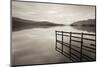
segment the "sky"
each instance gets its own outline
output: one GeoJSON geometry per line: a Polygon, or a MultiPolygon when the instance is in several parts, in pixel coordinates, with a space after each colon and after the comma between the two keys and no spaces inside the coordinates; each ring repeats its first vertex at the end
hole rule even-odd
{"type": "Polygon", "coordinates": [[[62,23],[63,24],[70,24],[77,21],[91,19],[95,19],[95,7],[93,6],[89,6],[73,5],[68,5],[68,4],[66,5],[58,4],[42,3],[28,2],[12,1],[12,16],[15,17],[16,17],[28,20],[41,21],[47,21],[60,24],[62,23]]]}

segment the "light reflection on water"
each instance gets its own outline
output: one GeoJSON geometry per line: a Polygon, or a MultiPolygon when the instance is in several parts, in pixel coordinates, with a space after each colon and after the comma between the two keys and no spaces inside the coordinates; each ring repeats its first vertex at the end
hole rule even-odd
{"type": "Polygon", "coordinates": [[[59,53],[55,51],[55,30],[61,31],[74,32],[81,32],[94,33],[92,32],[84,31],[76,29],[70,26],[59,26],[61,27],[57,27],[45,28],[46,29],[42,28],[36,28],[23,30],[14,32],[12,32],[12,45],[13,59],[13,63],[16,64],[35,64],[50,63],[64,62],[68,62],[69,60],[64,57],[65,56],[59,55],[59,53]]]}

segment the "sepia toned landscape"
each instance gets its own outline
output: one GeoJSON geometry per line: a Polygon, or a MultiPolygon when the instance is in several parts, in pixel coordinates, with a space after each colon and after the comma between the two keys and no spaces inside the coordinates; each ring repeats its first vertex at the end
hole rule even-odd
{"type": "Polygon", "coordinates": [[[68,63],[81,62],[96,61],[96,23],[95,10],[95,6],[89,5],[90,6],[82,5],[63,4],[48,3],[32,2],[16,1],[12,1],[12,52],[12,58],[11,56],[12,61],[12,65],[16,66],[29,65],[47,64],[62,63],[68,63]],[[68,45],[66,48],[65,46],[68,44],[68,45]],[[75,42],[72,42],[73,41],[75,42]]]}

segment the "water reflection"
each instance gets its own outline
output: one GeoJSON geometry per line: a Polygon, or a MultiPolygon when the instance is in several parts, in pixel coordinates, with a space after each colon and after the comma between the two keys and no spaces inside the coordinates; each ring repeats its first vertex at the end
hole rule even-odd
{"type": "Polygon", "coordinates": [[[13,51],[12,55],[13,53],[12,59],[13,57],[13,64],[19,65],[34,64],[38,64],[51,63],[55,63],[68,62],[72,62],[68,59],[70,58],[67,58],[62,55],[56,51],[55,50],[55,30],[63,31],[74,32],[84,32],[93,33],[95,32],[91,32],[87,31],[90,29],[86,28],[88,29],[86,30],[77,29],[71,26],[54,26],[56,27],[44,28],[30,28],[17,31],[13,31],[12,34],[12,53],[13,51]]]}

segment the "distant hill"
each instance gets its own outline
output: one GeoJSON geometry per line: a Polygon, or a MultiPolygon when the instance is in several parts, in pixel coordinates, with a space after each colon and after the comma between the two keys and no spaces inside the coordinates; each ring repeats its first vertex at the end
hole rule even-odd
{"type": "Polygon", "coordinates": [[[26,20],[14,17],[12,17],[12,31],[16,31],[25,29],[34,28],[47,28],[57,26],[64,26],[64,24],[58,24],[46,21],[36,21],[26,20]]]}
{"type": "Polygon", "coordinates": [[[96,19],[87,19],[89,20],[84,20],[72,23],[71,26],[96,26],[96,19]]]}

